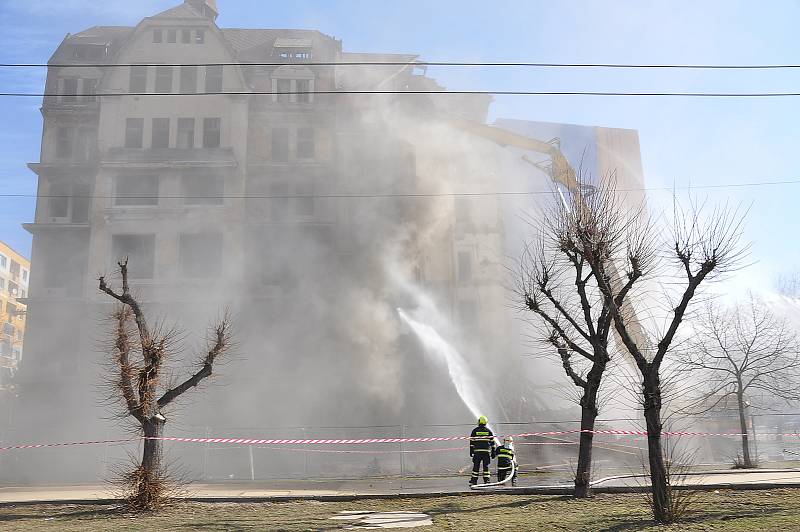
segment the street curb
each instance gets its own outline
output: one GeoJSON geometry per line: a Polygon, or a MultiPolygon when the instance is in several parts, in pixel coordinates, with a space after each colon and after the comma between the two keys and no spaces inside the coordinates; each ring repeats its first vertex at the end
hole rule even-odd
{"type": "MultiPolygon", "coordinates": [[[[229,496],[215,497],[211,496],[185,497],[177,497],[176,501],[207,503],[275,503],[305,501],[328,502],[350,502],[364,500],[419,499],[425,499],[460,496],[515,495],[572,496],[572,488],[551,487],[541,486],[539,487],[526,487],[506,488],[482,491],[450,491],[415,493],[318,495],[256,496],[229,496]]],[[[793,483],[760,483],[744,484],[722,483],[693,486],[674,486],[673,489],[684,491],[748,491],[778,489],[800,489],[800,485],[793,483]]],[[[71,504],[69,505],[107,505],[120,503],[119,499],[59,499],[55,500],[20,501],[16,502],[0,502],[1,507],[71,504]]],[[[614,487],[599,487],[591,489],[593,494],[621,494],[644,493],[650,490],[648,486],[618,486],[614,487]]]]}

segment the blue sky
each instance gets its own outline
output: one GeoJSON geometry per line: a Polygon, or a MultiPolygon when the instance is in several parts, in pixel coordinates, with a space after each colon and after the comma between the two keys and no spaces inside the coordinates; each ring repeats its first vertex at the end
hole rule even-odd
{"type": "MultiPolygon", "coordinates": [[[[343,40],[345,51],[410,52],[429,60],[636,63],[800,63],[795,21],[800,20],[800,1],[745,2],[733,0],[696,2],[601,1],[345,0],[218,0],[222,27],[293,27],[318,29],[343,40]]],[[[621,97],[496,97],[491,116],[638,129],[648,187],[718,184],[800,179],[800,166],[796,154],[800,98],[744,99],[629,98],[621,97]]],[[[428,72],[451,88],[511,90],[712,91],[797,91],[800,71],[645,71],[540,69],[458,68],[431,68],[428,72]]],[[[0,0],[0,62],[45,62],[65,34],[96,25],[133,25],[144,17],[177,4],[181,0],[0,0]]],[[[800,247],[796,242],[800,184],[749,188],[720,188],[699,192],[714,202],[754,202],[745,235],[754,242],[753,256],[760,264],[744,274],[750,284],[768,284],[773,274],[800,266],[800,247]]],[[[0,131],[0,182],[5,193],[35,194],[35,177],[24,165],[38,159],[42,120],[36,99],[0,99],[0,113],[5,119],[0,131]]],[[[19,225],[33,219],[33,199],[0,198],[0,238],[28,255],[31,238],[19,225]]],[[[6,91],[42,91],[44,71],[0,70],[0,85],[6,91]]]]}

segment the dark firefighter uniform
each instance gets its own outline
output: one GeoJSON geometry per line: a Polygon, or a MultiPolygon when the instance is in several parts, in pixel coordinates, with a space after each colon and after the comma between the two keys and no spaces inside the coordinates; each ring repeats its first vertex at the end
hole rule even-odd
{"type": "Polygon", "coordinates": [[[495,444],[493,432],[486,426],[486,422],[483,417],[476,428],[471,432],[470,439],[470,456],[472,457],[473,467],[470,482],[471,486],[477,484],[481,466],[483,466],[483,478],[485,484],[491,481],[489,468],[491,459],[494,455],[495,451],[495,444]]]}
{"type": "MultiPolygon", "coordinates": [[[[512,464],[514,464],[515,454],[512,445],[504,443],[505,444],[501,446],[496,450],[497,460],[497,468],[498,482],[502,482],[511,472],[512,468],[512,464]]],[[[515,469],[511,484],[516,484],[517,473],[515,469]]]]}

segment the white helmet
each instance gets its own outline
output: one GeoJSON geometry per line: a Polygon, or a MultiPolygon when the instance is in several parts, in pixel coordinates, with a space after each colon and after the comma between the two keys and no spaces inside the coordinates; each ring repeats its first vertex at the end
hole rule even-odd
{"type": "Polygon", "coordinates": [[[513,444],[514,441],[512,436],[506,436],[503,441],[505,442],[503,443],[513,444]]]}

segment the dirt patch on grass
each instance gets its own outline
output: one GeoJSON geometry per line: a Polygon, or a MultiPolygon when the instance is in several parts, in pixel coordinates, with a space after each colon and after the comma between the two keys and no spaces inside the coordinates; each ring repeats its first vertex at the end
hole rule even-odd
{"type": "Polygon", "coordinates": [[[641,495],[599,495],[589,501],[551,496],[471,495],[423,499],[370,500],[351,502],[327,502],[307,501],[260,503],[200,503],[178,502],[156,513],[140,516],[125,514],[118,505],[25,505],[0,507],[0,529],[39,531],[77,531],[81,532],[143,530],[224,530],[325,531],[342,530],[347,524],[329,519],[341,511],[421,512],[433,517],[433,526],[419,530],[445,530],[458,531],[481,530],[602,530],[617,531],[640,530],[800,530],[800,490],[785,489],[769,491],[728,491],[700,493],[688,519],[671,527],[658,527],[652,521],[645,501],[641,495]]]}

